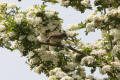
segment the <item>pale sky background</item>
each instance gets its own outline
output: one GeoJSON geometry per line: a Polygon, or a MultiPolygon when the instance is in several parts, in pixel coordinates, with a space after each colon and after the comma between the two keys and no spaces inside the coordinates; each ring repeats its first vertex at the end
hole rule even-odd
{"type": "MultiPolygon", "coordinates": [[[[29,66],[25,63],[26,59],[27,58],[21,57],[20,56],[19,51],[16,51],[18,50],[12,52],[6,49],[0,48],[0,80],[48,80],[46,79],[44,74],[40,75],[37,74],[30,70],[29,66]]],[[[88,10],[83,14],[82,14],[78,11],[77,11],[70,7],[68,8],[61,7],[60,5],[50,5],[50,3],[47,9],[53,9],[59,12],[60,13],[59,16],[60,18],[64,19],[63,28],[66,29],[67,27],[67,25],[72,24],[80,23],[80,22],[85,20],[88,14],[89,12],[90,14],[90,10],[88,10]]],[[[92,43],[98,39],[100,39],[101,38],[100,31],[97,30],[95,33],[91,33],[87,36],[85,36],[84,31],[85,30],[81,30],[80,32],[79,30],[80,36],[82,39],[83,37],[82,42],[90,42],[92,43]]],[[[18,2],[17,0],[0,0],[0,2],[14,2],[24,10],[28,7],[29,7],[35,4],[40,4],[40,0],[22,0],[22,2],[18,2]]],[[[98,71],[93,75],[100,78],[101,77],[102,77],[98,72],[98,71]]],[[[87,74],[89,74],[89,69],[87,69],[87,74]]]]}

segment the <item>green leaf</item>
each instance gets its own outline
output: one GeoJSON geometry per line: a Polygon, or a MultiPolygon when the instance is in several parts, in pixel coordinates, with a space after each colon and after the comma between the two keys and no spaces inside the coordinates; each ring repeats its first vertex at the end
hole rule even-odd
{"type": "Polygon", "coordinates": [[[41,7],[41,11],[44,11],[47,6],[48,5],[42,5],[41,7]]]}
{"type": "Polygon", "coordinates": [[[0,16],[0,22],[4,20],[4,18],[0,16]]]}
{"type": "Polygon", "coordinates": [[[38,5],[34,5],[34,8],[39,9],[39,6],[38,5]]]}

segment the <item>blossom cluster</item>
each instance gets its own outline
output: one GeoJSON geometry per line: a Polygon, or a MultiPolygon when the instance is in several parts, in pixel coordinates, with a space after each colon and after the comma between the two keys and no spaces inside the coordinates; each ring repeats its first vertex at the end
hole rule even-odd
{"type": "Polygon", "coordinates": [[[119,6],[120,2],[119,0],[108,0],[110,1],[104,0],[95,0],[94,3],[96,7],[97,5],[97,9],[100,11],[105,10],[103,9],[114,7],[115,8],[119,6]]]}
{"type": "Polygon", "coordinates": [[[103,24],[104,26],[104,22],[106,18],[104,15],[98,14],[96,13],[98,12],[93,12],[87,16],[89,17],[87,18],[88,22],[86,25],[86,28],[88,32],[89,32],[95,31],[95,27],[96,28],[100,29],[102,26],[103,24]]]}
{"type": "Polygon", "coordinates": [[[87,9],[91,9],[91,7],[90,0],[42,0],[46,2],[59,3],[63,6],[68,7],[70,6],[78,10],[79,11],[83,12],[82,13],[87,9]]]}
{"type": "Polygon", "coordinates": [[[56,68],[50,71],[50,78],[49,76],[48,80],[59,80],[57,79],[62,80],[75,80],[73,78],[69,76],[65,73],[59,68],[56,68]]]}
{"type": "Polygon", "coordinates": [[[120,7],[116,8],[115,8],[108,10],[108,11],[105,15],[103,14],[97,14],[97,12],[92,12],[92,13],[88,15],[86,26],[88,32],[95,31],[96,27],[97,29],[101,29],[104,34],[106,33],[104,32],[108,33],[106,32],[108,31],[104,31],[108,29],[108,26],[110,30],[111,29],[112,30],[110,34],[112,35],[115,34],[114,32],[118,31],[114,28],[117,28],[119,32],[119,25],[120,11],[120,7]]]}
{"type": "MultiPolygon", "coordinates": [[[[119,47],[120,43],[119,45],[120,35],[119,33],[120,29],[119,30],[120,23],[119,25],[120,17],[120,7],[116,7],[118,8],[109,8],[109,9],[104,11],[104,13],[100,13],[102,14],[95,12],[91,13],[88,17],[86,21],[86,31],[88,32],[92,32],[96,30],[94,29],[98,29],[101,30],[101,34],[103,39],[100,41],[102,41],[101,45],[98,45],[97,47],[97,43],[95,47],[94,45],[94,50],[92,47],[92,51],[90,53],[91,56],[95,56],[93,57],[95,58],[97,63],[101,66],[103,67],[101,68],[100,69],[101,73],[107,73],[108,75],[112,74],[112,72],[116,71],[117,72],[113,74],[116,75],[116,77],[119,72],[119,68],[118,66],[120,63],[120,58],[119,58],[120,56],[119,51],[120,51],[119,47]],[[100,59],[97,59],[98,58],[100,59]],[[99,64],[100,63],[102,64],[99,64]]],[[[84,60],[84,57],[83,60],[81,61],[83,61],[88,60],[86,59],[84,60]]],[[[118,76],[117,78],[119,78],[118,76]]],[[[111,79],[113,79],[112,77],[111,79]]]]}
{"type": "Polygon", "coordinates": [[[63,72],[62,69],[57,67],[49,72],[50,76],[49,75],[48,80],[83,80],[86,79],[84,80],[90,79],[92,78],[87,76],[86,78],[82,78],[86,76],[85,75],[84,69],[81,65],[81,67],[79,67],[80,72],[78,71],[72,71],[68,73],[63,72]],[[81,76],[80,77],[80,75],[81,75],[81,76]]]}
{"type": "MultiPolygon", "coordinates": [[[[0,41],[1,39],[0,45],[9,49],[12,50],[18,49],[20,52],[22,57],[23,56],[27,56],[28,60],[27,59],[27,64],[29,64],[31,69],[33,69],[35,72],[40,74],[42,72],[46,73],[47,75],[51,75],[49,74],[48,74],[50,70],[54,69],[56,67],[61,67],[62,69],[65,68],[64,73],[66,75],[61,77],[61,80],[67,80],[65,79],[71,80],[69,79],[74,80],[71,76],[67,75],[66,70],[74,71],[78,65],[77,64],[75,65],[71,59],[70,56],[69,52],[72,52],[69,50],[53,46],[47,45],[43,45],[39,42],[47,43],[53,43],[57,44],[70,45],[70,44],[75,46],[77,44],[75,43],[76,37],[75,39],[76,33],[72,33],[71,31],[68,32],[63,30],[61,26],[61,20],[63,20],[58,17],[58,12],[57,12],[54,10],[45,10],[45,5],[40,6],[42,7],[36,5],[33,7],[29,7],[26,12],[21,11],[18,7],[16,7],[15,3],[9,3],[9,8],[6,6],[2,7],[0,10],[5,12],[0,14],[3,19],[0,24],[0,41]],[[47,42],[46,41],[50,35],[59,34],[57,33],[62,33],[65,32],[68,38],[67,40],[54,38],[50,38],[47,42]]],[[[73,76],[79,80],[79,78],[85,78],[85,76],[83,77],[78,76],[77,74],[73,76]]],[[[0,5],[4,5],[2,4],[8,5],[8,3],[1,3],[0,5]]],[[[82,70],[78,72],[81,72],[85,74],[82,70]]],[[[56,73],[59,77],[59,72],[57,73],[56,73]]],[[[62,73],[60,73],[62,75],[63,71],[62,73]]],[[[72,72],[71,75],[73,75],[72,72]]]]}
{"type": "MultiPolygon", "coordinates": [[[[52,59],[50,66],[53,62],[56,66],[58,61],[55,50],[54,50],[55,48],[51,46],[43,46],[39,44],[39,40],[40,41],[44,42],[48,37],[51,34],[62,33],[63,30],[61,30],[61,19],[57,17],[58,13],[56,11],[52,10],[46,10],[45,12],[44,7],[42,7],[36,6],[28,8],[27,12],[23,12],[19,10],[15,9],[17,8],[15,4],[16,3],[1,3],[0,2],[1,10],[6,9],[4,12],[7,14],[2,14],[1,12],[0,16],[4,15],[6,16],[3,16],[3,19],[0,24],[0,38],[1,42],[0,44],[11,50],[18,49],[19,49],[20,52],[22,56],[28,56],[28,64],[29,64],[33,67],[33,65],[35,65],[34,67],[39,67],[40,69],[39,64],[41,63],[41,58],[45,65],[49,60],[49,63],[52,59]],[[14,10],[14,15],[9,13],[13,12],[14,10]],[[5,4],[7,6],[1,6],[5,4]],[[11,20],[7,20],[8,17],[11,20]],[[49,51],[52,50],[52,52],[49,51]],[[11,12],[8,12],[9,11],[11,12]],[[8,14],[10,15],[7,15],[8,14]]],[[[50,42],[59,43],[62,41],[55,39],[51,39],[50,42]]]]}

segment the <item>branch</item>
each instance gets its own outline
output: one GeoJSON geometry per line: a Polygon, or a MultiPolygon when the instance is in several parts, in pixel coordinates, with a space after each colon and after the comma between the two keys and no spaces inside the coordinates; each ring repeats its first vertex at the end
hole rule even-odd
{"type": "Polygon", "coordinates": [[[71,46],[67,46],[60,44],[55,43],[43,42],[39,42],[39,44],[47,45],[52,46],[64,48],[67,48],[77,53],[79,53],[85,56],[87,55],[83,53],[83,52],[76,49],[71,46]]]}

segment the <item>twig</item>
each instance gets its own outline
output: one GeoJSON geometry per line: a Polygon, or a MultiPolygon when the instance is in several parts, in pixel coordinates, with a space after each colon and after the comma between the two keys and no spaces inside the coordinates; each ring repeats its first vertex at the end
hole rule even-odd
{"type": "Polygon", "coordinates": [[[83,52],[76,49],[71,46],[67,46],[60,44],[55,43],[43,42],[39,42],[39,44],[52,46],[64,48],[67,48],[75,52],[79,53],[83,55],[87,55],[83,53],[83,52]]]}
{"type": "Polygon", "coordinates": [[[104,7],[104,14],[106,14],[106,9],[104,7]]]}

